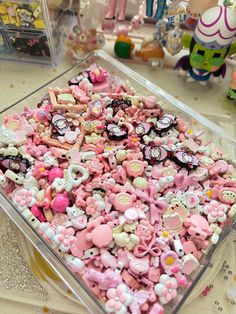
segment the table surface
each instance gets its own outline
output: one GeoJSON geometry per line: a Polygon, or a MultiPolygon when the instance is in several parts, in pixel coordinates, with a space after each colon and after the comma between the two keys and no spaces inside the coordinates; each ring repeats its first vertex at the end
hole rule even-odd
{"type": "MultiPolygon", "coordinates": [[[[236,104],[226,99],[226,94],[229,81],[229,70],[224,81],[217,83],[212,83],[211,86],[203,86],[197,83],[186,83],[182,77],[176,72],[169,68],[157,69],[151,69],[146,65],[137,64],[130,61],[124,61],[128,66],[140,73],[149,80],[188,105],[220,125],[224,129],[234,136],[236,131],[235,122],[236,104]]],[[[37,65],[8,62],[0,62],[0,109],[1,110],[16,102],[63,72],[71,66],[70,60],[65,56],[57,67],[49,67],[37,65]]],[[[226,309],[224,313],[231,314],[236,313],[236,307],[225,305],[225,293],[226,285],[220,291],[216,289],[211,293],[210,297],[204,298],[200,297],[188,306],[179,312],[182,314],[193,313],[215,313],[222,312],[221,307],[226,309]]],[[[32,305],[26,305],[22,300],[15,303],[12,298],[0,299],[0,314],[11,314],[16,313],[16,305],[17,307],[17,314],[40,313],[60,313],[57,311],[50,310],[46,307],[36,307],[32,305]]],[[[175,62],[177,57],[171,58],[167,56],[167,62],[168,66],[172,66],[175,62]]],[[[112,44],[108,41],[106,49],[109,53],[113,54],[112,49],[112,44]]],[[[222,273],[215,285],[221,286],[222,273]]],[[[0,260],[0,271],[1,269],[1,258],[0,260]]]]}

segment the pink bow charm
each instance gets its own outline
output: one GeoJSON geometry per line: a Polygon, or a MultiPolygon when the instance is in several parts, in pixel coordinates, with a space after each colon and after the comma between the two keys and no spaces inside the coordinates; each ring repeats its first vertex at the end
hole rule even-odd
{"type": "Polygon", "coordinates": [[[137,257],[143,257],[148,254],[152,255],[152,256],[156,257],[161,255],[161,250],[156,242],[156,237],[154,236],[149,243],[149,240],[148,242],[143,239],[141,239],[141,244],[137,245],[134,249],[134,255],[137,257]]]}

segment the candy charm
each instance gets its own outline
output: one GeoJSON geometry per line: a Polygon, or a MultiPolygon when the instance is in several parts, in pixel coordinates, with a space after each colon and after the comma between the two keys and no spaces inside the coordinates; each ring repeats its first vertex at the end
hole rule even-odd
{"type": "Polygon", "coordinates": [[[161,146],[157,146],[153,145],[154,146],[145,146],[143,149],[144,158],[151,164],[158,163],[165,160],[169,155],[169,153],[165,148],[161,146]]]}
{"type": "Polygon", "coordinates": [[[172,126],[176,126],[178,122],[176,121],[176,117],[170,114],[165,114],[157,121],[156,126],[156,130],[159,132],[165,132],[169,130],[172,126]]]}
{"type": "Polygon", "coordinates": [[[59,248],[62,252],[66,252],[69,251],[70,247],[74,242],[75,244],[76,238],[74,237],[74,233],[75,233],[73,228],[67,228],[60,226],[56,228],[56,234],[53,238],[54,242],[58,244],[59,244],[59,248]]]}
{"type": "Polygon", "coordinates": [[[68,215],[68,216],[71,220],[72,226],[79,230],[81,230],[85,228],[87,224],[87,217],[84,212],[84,211],[81,210],[74,205],[73,207],[67,207],[66,211],[68,215]]]}
{"type": "Polygon", "coordinates": [[[19,189],[14,191],[13,194],[13,201],[18,207],[21,211],[22,211],[34,205],[36,201],[35,197],[36,193],[36,191],[32,190],[32,191],[24,189],[25,188],[21,188],[19,189]]]}
{"type": "Polygon", "coordinates": [[[116,194],[116,196],[114,198],[113,204],[118,211],[125,211],[127,209],[131,208],[133,204],[133,202],[135,198],[131,195],[127,193],[118,193],[120,194],[116,194]]]}
{"type": "Polygon", "coordinates": [[[168,303],[177,296],[177,291],[176,291],[178,286],[177,284],[177,280],[174,278],[167,275],[162,275],[161,274],[159,283],[155,286],[155,292],[159,297],[159,299],[162,304],[166,304],[168,303]]]}
{"type": "Polygon", "coordinates": [[[68,180],[66,184],[66,190],[69,191],[74,187],[78,187],[81,183],[89,178],[89,173],[84,167],[77,165],[70,165],[68,169],[68,180]],[[75,179],[74,176],[75,176],[75,172],[79,171],[82,175],[79,179],[75,179]]]}
{"type": "Polygon", "coordinates": [[[127,308],[132,302],[132,295],[130,294],[127,286],[123,284],[120,284],[116,289],[112,288],[107,291],[107,296],[109,300],[106,302],[105,309],[107,313],[110,313],[123,314],[127,313],[127,308]]]}
{"type": "Polygon", "coordinates": [[[193,155],[191,155],[185,152],[181,151],[175,151],[173,155],[176,160],[177,163],[183,166],[191,169],[197,167],[199,163],[197,158],[193,155]]]}
{"type": "Polygon", "coordinates": [[[218,203],[217,201],[212,201],[207,205],[205,206],[204,213],[207,214],[207,218],[210,223],[216,222],[217,221],[223,223],[227,218],[226,214],[228,209],[226,205],[218,203]]]}
{"type": "Polygon", "coordinates": [[[128,131],[126,127],[121,127],[115,124],[108,124],[106,128],[107,130],[109,139],[114,140],[121,140],[126,139],[128,135],[128,131]]]}
{"type": "Polygon", "coordinates": [[[62,193],[58,193],[52,201],[51,204],[51,208],[57,212],[65,212],[65,211],[69,204],[69,200],[67,194],[67,192],[62,193]]]}

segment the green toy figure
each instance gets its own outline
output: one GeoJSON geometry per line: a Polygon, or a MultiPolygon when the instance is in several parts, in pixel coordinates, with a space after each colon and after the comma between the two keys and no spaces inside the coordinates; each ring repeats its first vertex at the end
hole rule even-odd
{"type": "Polygon", "coordinates": [[[224,77],[226,70],[225,60],[226,56],[230,56],[236,53],[236,43],[231,44],[236,33],[236,13],[233,8],[222,6],[218,6],[209,9],[203,13],[196,26],[193,36],[187,35],[183,35],[182,42],[183,46],[190,49],[190,55],[184,56],[177,62],[175,69],[179,68],[187,74],[187,82],[197,81],[205,86],[210,78],[211,77],[216,78],[221,76],[224,77]]]}
{"type": "Polygon", "coordinates": [[[232,100],[236,101],[236,66],[234,66],[234,68],[231,74],[231,78],[230,85],[228,90],[227,97],[231,100],[232,100]]]}

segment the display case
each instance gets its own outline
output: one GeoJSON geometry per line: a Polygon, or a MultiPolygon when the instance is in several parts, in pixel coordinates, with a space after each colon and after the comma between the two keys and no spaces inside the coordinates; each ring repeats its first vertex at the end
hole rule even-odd
{"type": "Polygon", "coordinates": [[[65,52],[64,44],[65,36],[71,29],[77,20],[76,13],[72,11],[62,9],[58,6],[56,7],[50,6],[50,3],[45,0],[29,1],[25,0],[13,1],[3,1],[0,2],[0,22],[1,42],[4,42],[4,48],[0,49],[0,58],[3,60],[8,60],[24,62],[29,62],[43,64],[56,64],[65,52]]]}
{"type": "MultiPolygon", "coordinates": [[[[108,70],[112,76],[112,81],[121,82],[125,85],[127,89],[134,91],[136,95],[149,96],[155,96],[161,103],[164,111],[177,116],[185,122],[190,133],[196,130],[201,131],[201,140],[205,143],[215,143],[215,150],[221,153],[230,165],[235,165],[236,140],[222,130],[222,129],[199,114],[195,111],[173,97],[124,65],[120,63],[102,51],[97,51],[82,62],[74,67],[63,73],[52,81],[47,83],[34,93],[7,108],[1,112],[1,119],[7,121],[8,115],[24,112],[27,113],[26,107],[35,108],[41,101],[48,93],[53,94],[58,100],[59,90],[59,86],[63,91],[67,90],[67,82],[76,77],[82,72],[87,70],[93,64],[108,70]]],[[[25,213],[18,209],[17,207],[6,194],[0,193],[0,199],[2,208],[31,242],[51,266],[57,274],[67,285],[84,306],[92,313],[105,313],[104,307],[102,302],[102,298],[95,297],[83,280],[81,275],[74,273],[65,256],[56,246],[48,243],[42,236],[39,231],[36,217],[25,213]]],[[[210,266],[217,261],[216,257],[217,251],[221,246],[227,236],[235,227],[234,219],[232,214],[225,224],[217,241],[213,240],[207,248],[202,250],[202,255],[199,266],[194,270],[188,278],[189,285],[178,289],[178,297],[170,303],[166,305],[164,303],[165,313],[177,313],[201,278],[205,274],[211,270],[210,266]]],[[[232,173],[232,181],[234,178],[234,173],[232,173]]]]}

